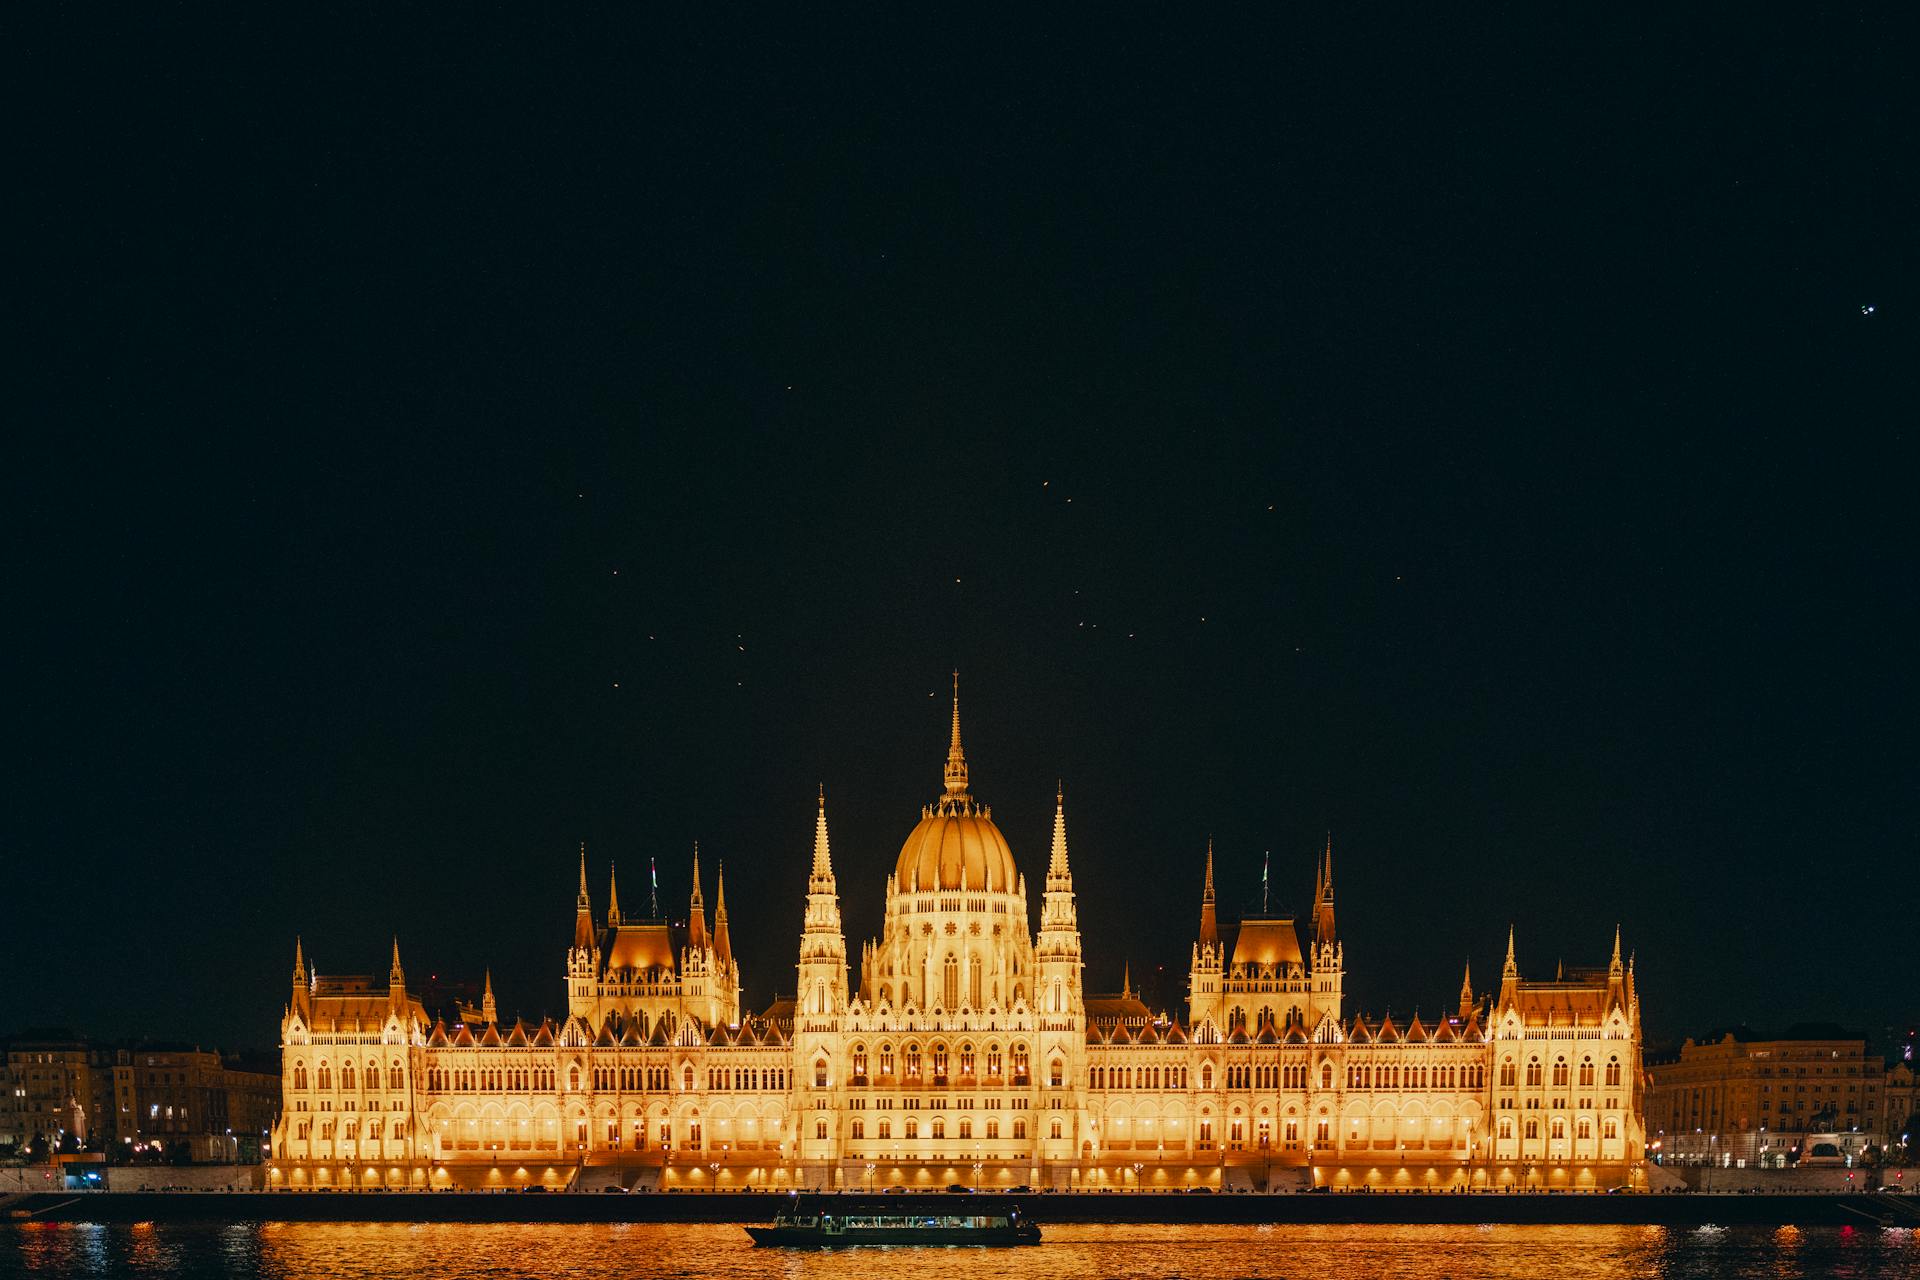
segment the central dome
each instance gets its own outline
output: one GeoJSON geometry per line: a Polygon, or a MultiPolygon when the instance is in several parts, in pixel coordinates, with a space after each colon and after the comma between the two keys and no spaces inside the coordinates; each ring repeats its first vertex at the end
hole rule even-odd
{"type": "Polygon", "coordinates": [[[983,810],[952,811],[943,803],[929,809],[904,842],[896,867],[895,878],[898,891],[961,890],[1013,893],[1018,879],[1007,840],[983,810]]]}
{"type": "Polygon", "coordinates": [[[956,671],[954,681],[952,733],[945,769],[945,795],[924,810],[922,818],[903,844],[894,873],[896,892],[960,890],[1014,893],[1019,879],[1007,840],[991,820],[989,809],[977,804],[967,791],[968,771],[961,745],[956,671]]]}

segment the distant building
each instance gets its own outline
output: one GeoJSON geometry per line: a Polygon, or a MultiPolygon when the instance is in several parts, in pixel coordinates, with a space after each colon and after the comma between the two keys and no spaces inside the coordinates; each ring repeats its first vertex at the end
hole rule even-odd
{"type": "Polygon", "coordinates": [[[0,1145],[24,1149],[41,1140],[52,1150],[67,1146],[102,1152],[117,1161],[148,1158],[202,1161],[257,1161],[278,1111],[279,1073],[272,1060],[245,1062],[187,1045],[116,1045],[68,1035],[17,1037],[6,1044],[0,1075],[0,1145]]]}
{"type": "Polygon", "coordinates": [[[269,1175],[278,1186],[560,1183],[593,1166],[617,1178],[688,1186],[1035,1185],[1070,1187],[1318,1185],[1602,1187],[1632,1183],[1643,1159],[1640,1016],[1634,971],[1615,931],[1610,962],[1536,981],[1521,978],[1511,933],[1496,995],[1476,995],[1463,980],[1457,1010],[1430,1020],[1358,1017],[1343,1008],[1344,949],[1335,932],[1332,848],[1318,858],[1307,938],[1292,917],[1218,920],[1209,851],[1184,1021],[1149,1009],[1125,984],[1117,997],[1086,993],[1063,798],[1058,797],[1038,916],[1006,839],[970,791],[956,696],[942,794],[924,808],[886,879],[883,936],[862,944],[852,976],[821,797],[806,885],[796,996],[745,1017],[722,887],[709,933],[697,862],[686,925],[626,913],[611,882],[604,916],[595,918],[582,855],[573,936],[563,961],[569,1013],[562,1022],[501,1021],[488,982],[480,1005],[433,1011],[407,983],[396,942],[387,978],[321,976],[297,942],[282,1030],[283,1106],[269,1175]]]}
{"type": "Polygon", "coordinates": [[[1759,1034],[1742,1026],[1699,1041],[1687,1040],[1676,1053],[1648,1063],[1647,1123],[1650,1140],[1658,1143],[1663,1162],[1771,1167],[1798,1162],[1810,1135],[1835,1135],[1841,1158],[1857,1158],[1866,1148],[1884,1142],[1888,1123],[1886,1064],[1861,1035],[1831,1025],[1802,1024],[1777,1033],[1759,1034]]]}

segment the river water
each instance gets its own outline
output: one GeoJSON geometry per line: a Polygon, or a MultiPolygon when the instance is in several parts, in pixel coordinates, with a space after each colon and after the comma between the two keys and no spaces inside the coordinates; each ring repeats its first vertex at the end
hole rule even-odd
{"type": "Polygon", "coordinates": [[[1920,1233],[1902,1229],[1460,1226],[1061,1226],[1046,1228],[1046,1244],[1027,1249],[872,1249],[810,1253],[752,1249],[741,1227],[729,1225],[383,1224],[277,1223],[234,1225],[178,1224],[0,1226],[0,1277],[244,1277],[409,1280],[469,1280],[527,1276],[642,1277],[819,1277],[827,1280],[949,1280],[1016,1273],[1024,1280],[1111,1280],[1394,1277],[1400,1280],[1541,1277],[1570,1280],[1609,1278],[1920,1277],[1920,1233]]]}

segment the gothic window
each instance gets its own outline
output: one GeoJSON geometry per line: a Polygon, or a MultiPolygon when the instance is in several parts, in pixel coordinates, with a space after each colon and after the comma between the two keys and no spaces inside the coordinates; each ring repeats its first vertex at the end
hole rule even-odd
{"type": "Polygon", "coordinates": [[[1201,1086],[1203,1090],[1211,1090],[1213,1087],[1213,1068],[1211,1064],[1204,1064],[1202,1071],[1202,1081],[1201,1086]]]}
{"type": "Polygon", "coordinates": [[[1565,1087],[1569,1082],[1569,1070],[1567,1061],[1563,1057],[1555,1059],[1552,1078],[1553,1084],[1557,1087],[1565,1087]]]}
{"type": "Polygon", "coordinates": [[[1539,1086],[1542,1082],[1542,1063],[1536,1056],[1528,1060],[1526,1075],[1526,1082],[1528,1086],[1539,1086]]]}
{"type": "Polygon", "coordinates": [[[1525,1123],[1525,1137],[1529,1139],[1534,1139],[1538,1137],[1538,1123],[1537,1119],[1529,1118],[1525,1123]]]}
{"type": "Polygon", "coordinates": [[[851,1138],[858,1140],[864,1138],[864,1122],[859,1119],[852,1120],[851,1131],[851,1138]]]}
{"type": "Polygon", "coordinates": [[[1511,1118],[1502,1117],[1499,1122],[1499,1137],[1502,1139],[1511,1139],[1513,1135],[1513,1127],[1511,1118]]]}
{"type": "Polygon", "coordinates": [[[921,1074],[921,1054],[919,1046],[911,1044],[905,1048],[905,1075],[910,1078],[918,1078],[921,1074]]]}
{"type": "Polygon", "coordinates": [[[891,1077],[894,1073],[894,1054],[891,1046],[883,1044],[880,1051],[880,1074],[884,1077],[891,1077]]]}
{"type": "MultiPolygon", "coordinates": [[[[578,1065],[569,1067],[568,1078],[568,1090],[577,1092],[581,1086],[581,1075],[578,1065]]],[[[689,1082],[688,1087],[691,1088],[691,1069],[688,1070],[689,1082]]]]}
{"type": "Polygon", "coordinates": [[[1016,1140],[1024,1140],[1027,1136],[1027,1125],[1025,1119],[1016,1119],[1013,1124],[1013,1138],[1016,1140]]]}
{"type": "Polygon", "coordinates": [[[917,1119],[913,1118],[909,1118],[905,1121],[904,1128],[904,1137],[909,1140],[914,1140],[918,1138],[918,1126],[917,1119]]]}
{"type": "Polygon", "coordinates": [[[970,1119],[962,1118],[959,1123],[958,1137],[964,1140],[972,1139],[972,1124],[970,1119]]]}
{"type": "Polygon", "coordinates": [[[1028,1076],[1028,1054],[1027,1047],[1023,1044],[1016,1044],[1012,1050],[1012,1074],[1016,1084],[1025,1083],[1028,1076]]]}
{"type": "Polygon", "coordinates": [[[1050,1084],[1056,1088],[1062,1085],[1064,1072],[1063,1063],[1058,1059],[1054,1059],[1050,1066],[1050,1084]]]}
{"type": "Polygon", "coordinates": [[[693,1068],[690,1064],[683,1067],[682,1084],[683,1091],[692,1092],[695,1086],[695,1077],[693,1068]]]}
{"type": "Polygon", "coordinates": [[[1591,1087],[1595,1081],[1594,1065],[1591,1058],[1583,1058],[1579,1071],[1579,1084],[1583,1087],[1591,1087]]]}
{"type": "Polygon", "coordinates": [[[1609,1087],[1617,1087],[1620,1083],[1620,1061],[1616,1058],[1611,1058],[1606,1066],[1605,1081],[1609,1087]]]}
{"type": "Polygon", "coordinates": [[[989,1140],[997,1140],[999,1137],[999,1124],[997,1120],[989,1119],[986,1123],[986,1138],[989,1140]]]}
{"type": "Polygon", "coordinates": [[[950,953],[945,958],[942,965],[943,985],[943,1007],[948,1010],[955,1010],[960,1006],[959,989],[959,964],[957,958],[950,953]]]}
{"type": "Polygon", "coordinates": [[[353,1063],[346,1062],[341,1065],[341,1089],[350,1091],[355,1088],[355,1073],[353,1063]]]}
{"type": "Polygon", "coordinates": [[[884,1140],[890,1139],[891,1135],[891,1125],[889,1119],[880,1119],[878,1129],[878,1135],[879,1139],[884,1140]]]}
{"type": "Polygon", "coordinates": [[[1055,1140],[1062,1138],[1062,1122],[1058,1119],[1053,1119],[1050,1125],[1050,1137],[1055,1140]]]}
{"type": "Polygon", "coordinates": [[[822,1058],[815,1061],[814,1068],[814,1080],[816,1088],[823,1088],[827,1085],[828,1075],[827,1062],[822,1058]]]}
{"type": "Polygon", "coordinates": [[[1504,1058],[1501,1064],[1499,1081],[1502,1087],[1514,1087],[1516,1083],[1516,1066],[1512,1057],[1504,1058]]]}
{"type": "Polygon", "coordinates": [[[308,1086],[308,1075],[306,1066],[302,1063],[296,1063],[294,1069],[294,1089],[299,1090],[305,1090],[308,1086]]]}
{"type": "Polygon", "coordinates": [[[944,1118],[936,1118],[932,1121],[931,1130],[931,1137],[936,1140],[941,1140],[945,1138],[945,1131],[944,1118]]]}
{"type": "Polygon", "coordinates": [[[1321,1079],[1321,1089],[1331,1089],[1333,1086],[1333,1067],[1329,1064],[1323,1064],[1321,1079]]]}
{"type": "Polygon", "coordinates": [[[329,1064],[322,1060],[318,1068],[318,1088],[324,1091],[332,1088],[332,1077],[329,1064]]]}
{"type": "Polygon", "coordinates": [[[1618,1135],[1617,1119],[1608,1116],[1603,1123],[1603,1136],[1608,1139],[1616,1139],[1618,1135]]]}
{"type": "Polygon", "coordinates": [[[380,1079],[380,1070],[376,1062],[370,1061],[366,1067],[366,1087],[368,1091],[377,1091],[381,1088],[380,1079]]]}
{"type": "Polygon", "coordinates": [[[1591,1119],[1583,1117],[1578,1121],[1577,1136],[1583,1140],[1590,1139],[1592,1135],[1591,1128],[1591,1119]]]}
{"type": "Polygon", "coordinates": [[[969,1006],[978,1010],[984,1006],[983,995],[983,968],[981,959],[977,955],[969,961],[969,1006]]]}
{"type": "Polygon", "coordinates": [[[816,1120],[816,1139],[823,1140],[827,1138],[827,1123],[825,1119],[816,1120]]]}
{"type": "Polygon", "coordinates": [[[867,1076],[867,1053],[864,1045],[856,1045],[853,1052],[852,1063],[852,1075],[856,1081],[864,1081],[867,1076]]]}
{"type": "Polygon", "coordinates": [[[1563,1118],[1556,1117],[1551,1122],[1551,1137],[1556,1140],[1565,1139],[1565,1122],[1563,1118]]]}
{"type": "Polygon", "coordinates": [[[702,1146],[702,1125],[697,1119],[689,1124],[689,1149],[700,1150],[702,1146]]]}
{"type": "Polygon", "coordinates": [[[964,1077],[972,1077],[975,1073],[975,1052],[971,1043],[966,1043],[961,1046],[960,1053],[960,1074],[964,1077]]]}
{"type": "Polygon", "coordinates": [[[1002,1061],[1000,1048],[996,1043],[988,1046],[987,1057],[987,1073],[989,1077],[998,1078],[1002,1072],[1002,1061]]]}
{"type": "Polygon", "coordinates": [[[936,1044],[932,1049],[933,1069],[936,1080],[944,1080],[948,1077],[949,1058],[948,1047],[944,1044],[936,1044]]]}

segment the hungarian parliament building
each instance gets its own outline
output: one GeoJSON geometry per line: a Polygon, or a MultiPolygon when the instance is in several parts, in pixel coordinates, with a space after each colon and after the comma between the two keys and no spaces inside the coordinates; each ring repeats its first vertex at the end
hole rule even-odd
{"type": "Polygon", "coordinates": [[[1644,1148],[1640,1013],[1631,958],[1623,963],[1617,928],[1608,963],[1529,980],[1519,974],[1511,932],[1497,989],[1477,993],[1466,977],[1453,1015],[1402,1022],[1346,1011],[1331,846],[1317,858],[1309,918],[1218,919],[1210,850],[1195,871],[1201,889],[1184,1018],[1150,1009],[1135,992],[1086,994],[1063,799],[1058,797],[1035,929],[1026,883],[1006,839],[970,791],[956,694],[942,791],[908,834],[887,883],[882,937],[860,944],[858,980],[851,975],[822,794],[816,816],[795,996],[744,1016],[722,881],[709,930],[696,853],[687,923],[624,914],[611,881],[603,915],[590,901],[583,850],[572,942],[566,953],[567,1019],[502,1022],[487,978],[483,999],[433,1010],[408,987],[396,942],[388,977],[321,975],[298,944],[282,1029],[283,1102],[268,1171],[276,1187],[755,1187],[1018,1186],[1097,1189],[1600,1188],[1640,1185],[1644,1148]]]}

